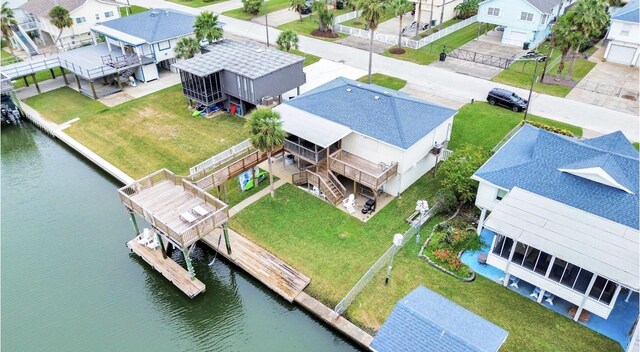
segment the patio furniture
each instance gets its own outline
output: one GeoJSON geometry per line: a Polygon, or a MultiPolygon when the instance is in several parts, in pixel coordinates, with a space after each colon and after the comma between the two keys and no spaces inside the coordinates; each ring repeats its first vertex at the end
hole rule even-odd
{"type": "Polygon", "coordinates": [[[486,260],[487,262],[487,254],[485,253],[480,253],[477,259],[478,263],[482,265],[487,265],[486,260]]]}
{"type": "Polygon", "coordinates": [[[181,220],[185,222],[190,224],[196,221],[197,219],[191,212],[187,211],[185,212],[184,212],[179,216],[181,220]]]}
{"type": "Polygon", "coordinates": [[[369,199],[364,205],[361,211],[363,215],[364,214],[370,214],[374,212],[375,212],[376,207],[376,203],[375,199],[369,199]]]}
{"type": "Polygon", "coordinates": [[[210,213],[210,211],[206,209],[199,205],[197,205],[190,211],[195,215],[200,217],[204,217],[210,213]]]}
{"type": "Polygon", "coordinates": [[[536,300],[537,300],[541,290],[539,287],[535,287],[531,294],[530,293],[530,297],[532,297],[536,300]]]}
{"type": "Polygon", "coordinates": [[[548,297],[544,300],[548,303],[552,306],[553,306],[553,300],[555,297],[556,296],[548,292],[545,292],[545,295],[543,296],[548,297]]]}
{"type": "MultiPolygon", "coordinates": [[[[586,310],[582,310],[582,311],[579,317],[579,321],[584,323],[588,323],[590,319],[590,314],[591,313],[586,310]]],[[[572,305],[569,309],[567,313],[572,318],[574,318],[577,311],[578,307],[574,305],[572,305]]]]}
{"type": "Polygon", "coordinates": [[[519,288],[518,285],[520,279],[514,276],[511,276],[510,279],[511,282],[510,287],[519,288]]]}

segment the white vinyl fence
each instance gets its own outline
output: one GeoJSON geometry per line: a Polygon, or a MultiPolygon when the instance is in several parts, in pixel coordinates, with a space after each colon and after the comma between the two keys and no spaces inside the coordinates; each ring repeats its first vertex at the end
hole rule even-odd
{"type": "MultiPolygon", "coordinates": [[[[452,33],[477,22],[477,16],[474,16],[443,29],[419,40],[415,40],[407,37],[402,36],[401,39],[402,46],[418,49],[452,33]]],[[[355,10],[354,12],[339,16],[337,18],[345,16],[353,16],[340,21],[336,20],[335,31],[341,33],[365,39],[370,39],[370,31],[351,27],[340,24],[338,23],[357,17],[355,10]]],[[[392,45],[396,45],[398,41],[398,33],[389,35],[389,34],[374,32],[374,40],[380,42],[392,45]]]]}
{"type": "Polygon", "coordinates": [[[211,171],[217,167],[230,160],[236,156],[245,152],[251,148],[251,143],[249,139],[241,142],[222,152],[215,155],[195,166],[190,168],[190,177],[192,180],[198,177],[202,176],[206,173],[211,171]]]}

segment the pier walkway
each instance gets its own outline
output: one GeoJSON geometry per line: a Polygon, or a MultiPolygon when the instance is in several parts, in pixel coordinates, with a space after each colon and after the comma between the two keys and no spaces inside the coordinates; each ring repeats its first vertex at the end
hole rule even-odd
{"type": "Polygon", "coordinates": [[[220,239],[223,235],[221,229],[217,229],[203,237],[201,241],[237,265],[288,301],[293,302],[294,300],[310,282],[309,278],[274,255],[229,228],[229,234],[232,250],[232,254],[228,255],[225,249],[224,238],[220,239]]]}

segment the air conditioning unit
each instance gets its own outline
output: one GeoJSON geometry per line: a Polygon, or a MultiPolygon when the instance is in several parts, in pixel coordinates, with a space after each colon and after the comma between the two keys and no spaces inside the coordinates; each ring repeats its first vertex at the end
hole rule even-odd
{"type": "Polygon", "coordinates": [[[273,97],[269,96],[264,96],[261,101],[262,105],[268,106],[272,105],[274,101],[273,97]]]}

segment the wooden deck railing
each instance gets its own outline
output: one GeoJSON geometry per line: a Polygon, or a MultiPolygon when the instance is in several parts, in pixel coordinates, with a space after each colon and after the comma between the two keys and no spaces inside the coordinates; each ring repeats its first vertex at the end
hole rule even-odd
{"type": "Polygon", "coordinates": [[[177,176],[167,169],[162,169],[135,182],[119,189],[119,196],[121,201],[126,207],[139,214],[155,228],[159,230],[183,246],[187,246],[208,233],[228,220],[228,206],[224,203],[182,177],[177,176]],[[215,210],[195,224],[187,229],[179,232],[173,229],[132,199],[134,195],[159,183],[166,180],[174,184],[182,186],[184,190],[190,193],[195,197],[199,198],[214,208],[215,210]]]}
{"type": "Polygon", "coordinates": [[[342,160],[342,150],[339,150],[329,156],[329,170],[338,174],[346,177],[374,190],[376,190],[386,181],[397,173],[398,164],[394,162],[383,172],[378,175],[374,175],[356,166],[342,160]]]}
{"type": "MultiPolygon", "coordinates": [[[[206,191],[214,187],[220,186],[230,179],[237,176],[246,170],[259,164],[267,159],[267,152],[255,151],[234,162],[210,174],[195,182],[196,186],[206,191]]],[[[282,149],[272,152],[272,155],[279,153],[282,149]]]]}
{"type": "Polygon", "coordinates": [[[335,174],[334,174],[329,170],[327,170],[328,179],[336,186],[341,193],[340,196],[344,197],[346,194],[346,188],[338,179],[335,174]]]}
{"type": "Polygon", "coordinates": [[[326,148],[320,150],[316,152],[316,151],[312,150],[290,140],[286,139],[285,141],[284,148],[288,151],[295,155],[300,156],[307,160],[312,162],[317,163],[324,159],[326,156],[326,148]]]}
{"type": "Polygon", "coordinates": [[[307,169],[299,173],[292,175],[292,183],[296,185],[309,184],[315,186],[324,194],[326,198],[330,203],[335,205],[342,197],[334,192],[329,186],[324,178],[318,174],[307,169]]]}

